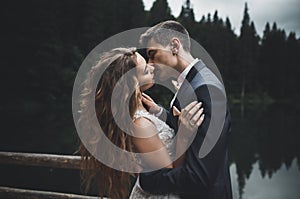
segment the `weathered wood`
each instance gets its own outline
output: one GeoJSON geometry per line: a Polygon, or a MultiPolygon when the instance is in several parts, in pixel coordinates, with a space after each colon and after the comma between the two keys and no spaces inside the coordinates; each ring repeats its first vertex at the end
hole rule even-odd
{"type": "Polygon", "coordinates": [[[81,169],[81,158],[80,156],[70,155],[59,155],[47,154],[27,153],[5,152],[0,152],[0,164],[10,164],[28,166],[41,166],[55,168],[60,168],[77,169],[81,169]]]}
{"type": "MultiPolygon", "coordinates": [[[[0,185],[0,198],[11,199],[98,199],[98,197],[88,196],[79,195],[75,194],[62,193],[46,191],[40,191],[23,189],[6,187],[1,187],[0,185]]],[[[105,198],[103,199],[107,199],[109,198],[105,198]]]]}

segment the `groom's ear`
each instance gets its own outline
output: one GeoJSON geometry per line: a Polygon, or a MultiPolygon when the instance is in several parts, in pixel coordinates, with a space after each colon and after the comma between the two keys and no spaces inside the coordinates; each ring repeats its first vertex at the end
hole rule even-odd
{"type": "Polygon", "coordinates": [[[177,49],[178,48],[178,44],[177,43],[173,41],[172,43],[171,41],[171,45],[172,49],[177,49]]]}
{"type": "Polygon", "coordinates": [[[173,37],[171,40],[170,45],[171,43],[171,48],[174,49],[180,50],[179,49],[180,45],[180,41],[177,37],[173,37]]]}
{"type": "Polygon", "coordinates": [[[171,51],[173,55],[177,55],[178,53],[178,49],[179,51],[178,46],[177,44],[172,42],[171,45],[171,51]]]}
{"type": "Polygon", "coordinates": [[[171,39],[171,43],[170,44],[172,53],[174,54],[172,55],[177,55],[180,47],[180,42],[178,38],[175,37],[171,39]]]}
{"type": "Polygon", "coordinates": [[[173,53],[173,54],[177,51],[178,47],[178,45],[176,43],[172,42],[171,45],[171,50],[173,53]]]}

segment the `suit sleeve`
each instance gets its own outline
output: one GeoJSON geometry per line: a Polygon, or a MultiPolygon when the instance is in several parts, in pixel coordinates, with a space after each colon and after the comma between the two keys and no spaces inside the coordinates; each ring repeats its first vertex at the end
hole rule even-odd
{"type": "Polygon", "coordinates": [[[214,86],[210,86],[204,85],[197,88],[195,92],[199,101],[203,103],[205,119],[201,126],[198,129],[196,136],[191,145],[185,154],[185,162],[179,167],[171,169],[165,168],[150,172],[140,174],[140,186],[146,191],[155,194],[180,193],[198,194],[200,193],[205,194],[216,182],[218,173],[222,170],[225,159],[227,147],[227,133],[229,129],[229,121],[227,116],[221,127],[222,131],[218,140],[210,152],[205,157],[201,158],[199,156],[199,152],[205,136],[208,130],[212,114],[212,98],[213,100],[213,106],[227,106],[226,98],[221,90],[214,86]]]}

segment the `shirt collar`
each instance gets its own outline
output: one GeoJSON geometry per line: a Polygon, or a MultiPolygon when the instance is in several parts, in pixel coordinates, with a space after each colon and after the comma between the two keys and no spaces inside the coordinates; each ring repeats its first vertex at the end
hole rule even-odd
{"type": "Polygon", "coordinates": [[[184,70],[179,76],[177,79],[178,86],[180,87],[187,75],[191,69],[199,60],[198,58],[195,58],[184,70]]]}

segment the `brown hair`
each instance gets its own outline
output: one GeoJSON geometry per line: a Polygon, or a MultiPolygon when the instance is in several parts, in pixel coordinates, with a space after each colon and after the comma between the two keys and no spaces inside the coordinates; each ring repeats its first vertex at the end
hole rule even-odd
{"type": "Polygon", "coordinates": [[[153,38],[155,42],[159,43],[160,44],[165,47],[170,43],[173,37],[177,37],[180,41],[184,50],[188,52],[190,51],[190,37],[188,32],[184,26],[178,22],[173,20],[169,20],[160,23],[150,28],[144,33],[140,36],[140,44],[142,45],[142,49],[146,47],[148,42],[153,38]]]}
{"type": "MultiPolygon", "coordinates": [[[[83,144],[80,145],[79,151],[82,157],[82,165],[83,169],[81,174],[86,193],[90,189],[91,184],[95,184],[101,197],[107,196],[113,199],[126,199],[130,183],[130,174],[128,173],[116,170],[105,165],[90,154],[97,150],[101,153],[105,153],[105,151],[99,151],[99,146],[101,146],[103,134],[99,133],[97,129],[89,120],[94,113],[92,107],[95,106],[98,121],[106,137],[114,144],[124,150],[131,151],[133,150],[131,137],[118,127],[114,119],[113,111],[111,108],[111,98],[113,90],[122,76],[131,69],[135,69],[136,65],[136,61],[135,48],[116,48],[104,54],[96,65],[89,71],[82,94],[82,98],[80,104],[80,117],[78,125],[82,132],[88,134],[89,152],[83,144]],[[102,71],[103,73],[98,82],[97,75],[102,71]],[[92,104],[92,98],[95,98],[95,104],[92,104]],[[104,66],[108,66],[106,70],[103,71],[104,66]],[[97,88],[93,88],[95,84],[97,88]],[[92,93],[93,90],[97,92],[92,93]]],[[[123,81],[121,92],[118,93],[119,104],[120,110],[118,110],[118,116],[126,118],[123,114],[126,114],[125,109],[129,106],[131,120],[138,106],[138,97],[140,97],[140,92],[137,86],[137,79],[133,76],[123,81]],[[130,88],[136,88],[133,95],[129,96],[130,88]]],[[[118,156],[111,158],[115,161],[127,161],[118,156]]]]}

